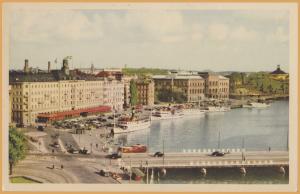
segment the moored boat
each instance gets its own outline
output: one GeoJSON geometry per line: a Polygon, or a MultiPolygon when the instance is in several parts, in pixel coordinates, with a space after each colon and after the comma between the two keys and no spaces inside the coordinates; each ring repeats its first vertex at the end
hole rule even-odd
{"type": "Polygon", "coordinates": [[[175,109],[171,110],[158,110],[153,113],[152,112],[151,120],[159,120],[174,119],[183,117],[183,113],[175,110],[175,109]]]}
{"type": "Polygon", "coordinates": [[[133,132],[136,131],[149,128],[151,124],[150,119],[136,119],[128,118],[124,118],[118,121],[117,127],[114,127],[114,134],[125,133],[133,132]]]}
{"type": "Polygon", "coordinates": [[[210,106],[205,108],[205,112],[226,112],[231,110],[230,107],[220,106],[210,106]]]}
{"type": "Polygon", "coordinates": [[[243,108],[265,108],[271,106],[270,104],[257,102],[253,102],[243,105],[243,108]]]}
{"type": "Polygon", "coordinates": [[[189,116],[187,117],[194,116],[204,116],[205,111],[200,109],[183,109],[182,112],[184,116],[189,116]]]}

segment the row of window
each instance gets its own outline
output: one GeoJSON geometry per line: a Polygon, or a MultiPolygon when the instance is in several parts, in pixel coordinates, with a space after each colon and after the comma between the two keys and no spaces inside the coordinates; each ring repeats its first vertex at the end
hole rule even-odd
{"type": "Polygon", "coordinates": [[[204,93],[204,89],[190,89],[190,93],[193,94],[195,94],[204,93]]]}

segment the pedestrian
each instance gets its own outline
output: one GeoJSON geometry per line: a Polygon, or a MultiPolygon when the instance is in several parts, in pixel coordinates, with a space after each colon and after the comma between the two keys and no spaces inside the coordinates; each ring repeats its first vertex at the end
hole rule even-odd
{"type": "Polygon", "coordinates": [[[271,151],[271,147],[268,148],[269,152],[271,151]]]}
{"type": "Polygon", "coordinates": [[[98,144],[96,144],[96,148],[98,148],[98,144]]]}
{"type": "Polygon", "coordinates": [[[52,166],[52,169],[56,168],[55,167],[54,163],[52,166]]]}
{"type": "Polygon", "coordinates": [[[62,163],[61,165],[61,169],[65,168],[64,167],[62,163]]]}

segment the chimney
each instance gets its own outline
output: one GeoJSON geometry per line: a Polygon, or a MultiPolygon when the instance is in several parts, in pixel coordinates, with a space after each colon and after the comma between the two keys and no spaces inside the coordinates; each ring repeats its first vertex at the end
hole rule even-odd
{"type": "Polygon", "coordinates": [[[52,62],[48,61],[48,73],[52,72],[51,71],[51,63],[52,62]]]}
{"type": "Polygon", "coordinates": [[[69,68],[68,63],[68,59],[63,59],[63,63],[62,70],[66,75],[69,75],[69,68]]]}
{"type": "Polygon", "coordinates": [[[25,59],[24,72],[29,72],[29,60],[27,59],[25,59]]]}

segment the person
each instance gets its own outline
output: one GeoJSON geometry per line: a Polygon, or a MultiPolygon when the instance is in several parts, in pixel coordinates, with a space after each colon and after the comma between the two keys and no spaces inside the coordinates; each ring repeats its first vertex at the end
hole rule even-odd
{"type": "Polygon", "coordinates": [[[61,165],[61,169],[65,168],[64,167],[62,163],[61,165]]]}
{"type": "Polygon", "coordinates": [[[268,148],[269,152],[271,151],[271,147],[268,148]]]}
{"type": "Polygon", "coordinates": [[[96,144],[96,148],[98,148],[98,144],[96,144]]]}

